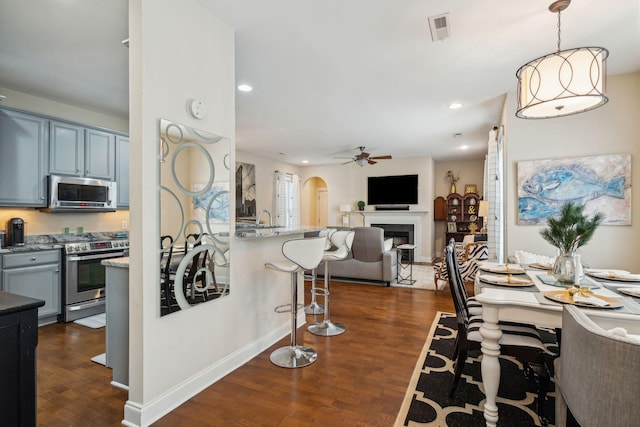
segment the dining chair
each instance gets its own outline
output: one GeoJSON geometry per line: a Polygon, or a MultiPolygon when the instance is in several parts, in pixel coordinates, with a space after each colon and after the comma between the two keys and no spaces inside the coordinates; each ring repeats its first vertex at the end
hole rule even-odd
{"type": "MultiPolygon", "coordinates": [[[[181,291],[187,304],[197,302],[198,297],[206,299],[205,291],[207,290],[208,284],[212,281],[210,272],[207,267],[207,260],[206,251],[201,251],[196,249],[203,243],[203,235],[196,233],[192,233],[185,236],[185,240],[183,253],[179,263],[177,265],[174,259],[178,254],[174,252],[175,257],[172,257],[172,262],[168,263],[169,268],[168,283],[169,287],[173,292],[174,299],[177,291],[176,286],[176,282],[181,283],[181,291]],[[183,262],[189,262],[185,267],[181,268],[183,262]],[[181,278],[175,276],[180,270],[181,278]]],[[[175,306],[181,305],[177,302],[175,306]]]]}
{"type": "Polygon", "coordinates": [[[563,427],[570,424],[571,416],[583,427],[609,426],[624,427],[638,426],[640,422],[640,344],[640,320],[634,319],[611,318],[590,316],[586,311],[574,306],[565,305],[563,309],[562,324],[562,338],[560,348],[560,357],[554,361],[556,388],[556,426],[563,427]]]}
{"type": "Polygon", "coordinates": [[[161,295],[161,307],[171,311],[172,303],[172,294],[171,265],[173,250],[173,246],[174,240],[172,236],[168,235],[163,235],[160,239],[160,259],[161,271],[160,275],[161,295]],[[164,300],[164,306],[162,303],[164,300]]]}
{"type": "Polygon", "coordinates": [[[204,299],[214,299],[229,293],[229,270],[230,264],[229,260],[230,250],[230,246],[228,240],[222,239],[217,234],[212,234],[204,233],[202,237],[202,244],[212,247],[212,249],[205,251],[202,260],[202,267],[209,271],[211,277],[207,287],[203,292],[204,299]],[[223,283],[219,283],[217,272],[223,271],[223,283]]]}
{"type": "MultiPolygon", "coordinates": [[[[466,243],[455,243],[456,249],[456,256],[457,268],[459,269],[463,282],[469,281],[473,280],[478,269],[478,262],[488,260],[488,247],[487,242],[483,241],[466,243]]],[[[446,264],[446,259],[442,261],[434,264],[434,276],[435,292],[438,293],[438,285],[440,281],[448,282],[448,272],[446,264]]]]}
{"type": "MultiPolygon", "coordinates": [[[[482,315],[471,315],[467,302],[467,296],[465,286],[460,274],[456,260],[455,243],[451,242],[445,249],[445,262],[448,272],[449,281],[456,314],[458,330],[452,357],[454,361],[454,376],[449,394],[451,398],[455,395],[467,357],[469,351],[476,351],[481,349],[482,337],[479,330],[482,325],[482,315]]],[[[510,322],[499,322],[502,333],[499,343],[502,354],[512,356],[521,361],[528,363],[531,370],[537,377],[538,387],[538,415],[542,424],[546,426],[546,418],[543,410],[549,383],[549,372],[546,366],[546,359],[552,356],[545,346],[538,331],[535,326],[522,323],[510,322]]]]}

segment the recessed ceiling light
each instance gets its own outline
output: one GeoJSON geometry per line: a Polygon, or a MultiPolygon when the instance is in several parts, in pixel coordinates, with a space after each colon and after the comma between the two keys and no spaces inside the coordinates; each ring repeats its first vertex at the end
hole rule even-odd
{"type": "Polygon", "coordinates": [[[449,104],[448,108],[453,110],[458,109],[462,107],[462,104],[457,102],[456,102],[449,104]]]}
{"type": "Polygon", "coordinates": [[[303,165],[304,164],[308,164],[310,162],[307,160],[302,160],[303,165]]]}
{"type": "Polygon", "coordinates": [[[252,87],[250,85],[246,84],[241,84],[237,86],[237,89],[244,92],[248,92],[252,91],[252,87]]]}
{"type": "Polygon", "coordinates": [[[466,150],[470,147],[467,145],[462,145],[458,148],[461,150],[466,150]]]}

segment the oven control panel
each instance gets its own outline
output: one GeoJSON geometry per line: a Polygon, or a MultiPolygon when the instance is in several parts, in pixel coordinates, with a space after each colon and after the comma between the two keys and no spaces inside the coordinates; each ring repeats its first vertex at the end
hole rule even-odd
{"type": "Polygon", "coordinates": [[[65,251],[67,254],[80,253],[95,252],[99,252],[110,251],[120,249],[128,249],[129,245],[128,240],[114,240],[112,241],[102,241],[86,242],[70,243],[65,245],[65,251]]]}

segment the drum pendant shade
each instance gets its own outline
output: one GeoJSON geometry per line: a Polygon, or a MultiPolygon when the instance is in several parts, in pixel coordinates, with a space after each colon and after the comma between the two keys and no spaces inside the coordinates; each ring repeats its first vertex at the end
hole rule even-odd
{"type": "Polygon", "coordinates": [[[569,6],[570,0],[560,0],[549,5],[549,10],[558,13],[558,51],[535,59],[520,67],[516,73],[518,80],[517,98],[518,102],[516,116],[527,119],[539,119],[566,116],[591,110],[607,103],[609,98],[605,95],[606,85],[606,60],[608,56],[608,50],[600,47],[584,47],[560,51],[560,12],[569,6]]]}

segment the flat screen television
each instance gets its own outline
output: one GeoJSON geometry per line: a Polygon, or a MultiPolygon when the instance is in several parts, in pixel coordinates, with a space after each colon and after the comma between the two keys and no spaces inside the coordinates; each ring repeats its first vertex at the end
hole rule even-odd
{"type": "Polygon", "coordinates": [[[414,175],[381,176],[377,177],[368,177],[368,205],[403,205],[418,204],[418,174],[414,175]]]}

